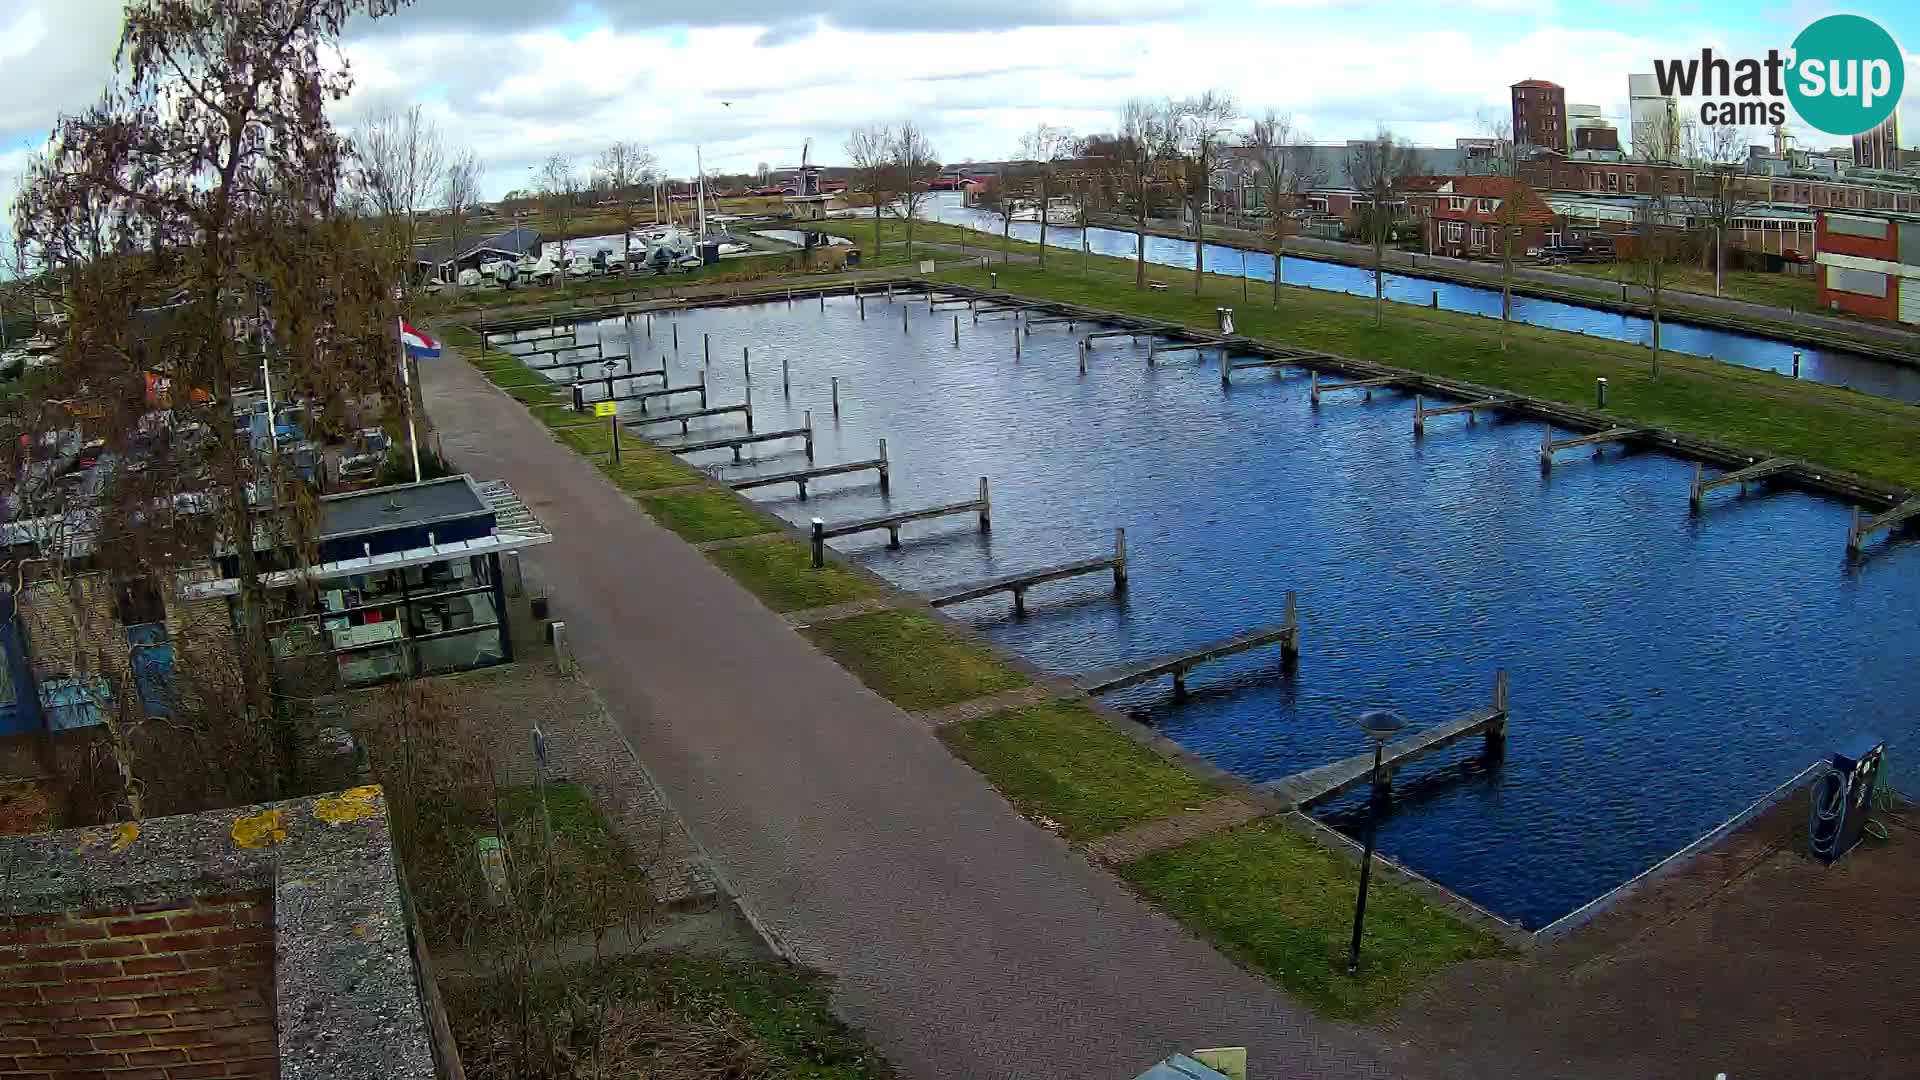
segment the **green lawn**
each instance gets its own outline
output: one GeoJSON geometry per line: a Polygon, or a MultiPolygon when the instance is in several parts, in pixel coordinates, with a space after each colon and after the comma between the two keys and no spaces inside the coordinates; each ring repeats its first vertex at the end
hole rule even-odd
{"type": "Polygon", "coordinates": [[[1113,728],[1083,703],[1051,700],[944,727],[938,733],[952,751],[987,777],[1028,817],[1055,822],[1063,835],[1076,840],[1090,839],[1197,807],[1219,794],[1214,787],[1113,728]]]}
{"type": "Polygon", "coordinates": [[[1500,954],[1504,947],[1486,931],[1460,923],[1408,890],[1374,879],[1369,895],[1360,975],[1349,977],[1345,969],[1358,877],[1358,862],[1331,854],[1280,822],[1254,822],[1121,867],[1120,873],[1141,892],[1243,964],[1267,976],[1320,1011],[1344,1019],[1363,1020],[1389,1008],[1439,970],[1463,960],[1500,954]]]}
{"type": "Polygon", "coordinates": [[[884,1058],[832,1014],[822,982],[796,966],[663,950],[539,973],[521,989],[514,979],[442,979],[442,992],[465,1074],[475,1080],[644,1077],[677,1080],[705,1077],[750,1080],[883,1080],[897,1075],[884,1058]]]}
{"type": "MultiPolygon", "coordinates": [[[[1804,312],[1817,306],[1817,288],[1813,278],[1790,274],[1728,269],[1722,277],[1722,296],[1804,312]]],[[[1571,264],[1554,267],[1556,271],[1570,272],[1609,282],[1626,282],[1637,287],[1648,279],[1644,263],[1629,262],[1612,264],[1571,264]]],[[[1714,295],[1713,271],[1694,266],[1665,266],[1663,270],[1664,288],[1678,292],[1714,295]]],[[[1628,299],[1643,300],[1644,296],[1636,289],[1628,299]]]]}
{"type": "Polygon", "coordinates": [[[957,637],[948,627],[918,612],[885,611],[812,626],[800,631],[838,663],[858,676],[866,685],[907,711],[930,709],[1027,685],[1028,677],[1004,665],[985,650],[957,637]]]}
{"type": "MultiPolygon", "coordinates": [[[[1698,358],[1664,352],[1659,378],[1651,374],[1649,349],[1515,324],[1508,351],[1500,350],[1498,321],[1387,303],[1381,327],[1374,326],[1370,299],[1296,288],[1283,289],[1277,310],[1260,294],[1242,303],[1237,279],[1209,278],[1203,296],[1192,295],[1190,274],[1157,268],[1149,276],[1175,285],[1164,291],[1135,290],[1129,262],[1096,258],[1091,273],[1080,273],[1078,259],[1057,261],[1046,273],[1021,263],[997,267],[1001,288],[1025,295],[1162,318],[1211,329],[1220,303],[1235,305],[1238,332],[1278,343],[1301,345],[1584,406],[1592,405],[1595,377],[1609,378],[1609,414],[1787,456],[1800,457],[1897,484],[1920,486],[1920,408],[1698,358]]],[[[946,271],[941,279],[986,286],[986,272],[976,267],[946,271]]]]}
{"type": "Polygon", "coordinates": [[[708,557],[775,611],[785,612],[848,602],[880,594],[879,586],[831,561],[821,568],[812,567],[810,544],[787,538],[712,550],[708,557]]]}
{"type": "Polygon", "coordinates": [[[639,496],[639,502],[657,522],[693,543],[732,538],[774,531],[778,527],[765,515],[745,505],[731,493],[717,489],[639,496]]]}

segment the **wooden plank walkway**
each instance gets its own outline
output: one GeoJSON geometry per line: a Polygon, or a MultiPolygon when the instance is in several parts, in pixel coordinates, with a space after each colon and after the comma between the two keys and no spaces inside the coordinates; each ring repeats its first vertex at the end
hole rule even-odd
{"type": "Polygon", "coordinates": [[[1456,414],[1465,414],[1470,425],[1476,422],[1477,410],[1502,408],[1510,405],[1516,400],[1509,396],[1500,396],[1473,400],[1454,405],[1431,408],[1425,407],[1423,396],[1416,394],[1413,430],[1417,437],[1425,434],[1425,422],[1428,418],[1456,414]]]}
{"type": "Polygon", "coordinates": [[[970,513],[976,515],[979,532],[986,533],[992,528],[988,478],[980,477],[978,497],[970,500],[867,517],[829,524],[816,517],[811,522],[813,565],[817,568],[824,565],[826,540],[871,531],[886,530],[889,535],[888,548],[900,548],[899,529],[905,523],[970,513]]]}
{"type": "Polygon", "coordinates": [[[1253,629],[1223,640],[1139,661],[1122,664],[1085,673],[1074,678],[1074,685],[1086,693],[1097,694],[1138,684],[1166,675],[1172,675],[1175,699],[1185,698],[1186,692],[1185,678],[1188,671],[1201,663],[1276,643],[1281,645],[1284,658],[1290,659],[1298,655],[1298,627],[1294,592],[1287,593],[1285,620],[1279,624],[1253,629]]]}
{"type": "Polygon", "coordinates": [[[576,328],[570,324],[565,326],[545,326],[529,327],[521,330],[487,331],[486,338],[488,344],[507,344],[535,342],[561,337],[577,337],[576,328]],[[541,331],[528,336],[520,336],[530,330],[541,331]]]}
{"type": "Polygon", "coordinates": [[[1645,433],[1646,429],[1629,427],[1613,427],[1601,431],[1560,440],[1553,440],[1551,424],[1543,434],[1543,441],[1539,452],[1542,470],[1551,469],[1554,455],[1558,450],[1590,445],[1597,446],[1611,442],[1622,441],[1645,433]]]}
{"type": "Polygon", "coordinates": [[[1902,523],[1920,516],[1920,495],[1909,498],[1887,511],[1861,523],[1858,507],[1854,508],[1852,521],[1850,525],[1848,544],[1848,556],[1857,558],[1867,537],[1876,531],[1889,530],[1902,523]]]}
{"type": "Polygon", "coordinates": [[[1231,372],[1243,370],[1266,369],[1307,365],[1310,361],[1335,359],[1329,353],[1307,350],[1283,350],[1263,354],[1252,358],[1231,356],[1230,352],[1222,350],[1223,361],[1220,374],[1222,385],[1229,385],[1231,372]]]}
{"type": "Polygon", "coordinates": [[[1317,369],[1311,374],[1310,389],[1310,403],[1317,406],[1320,402],[1321,394],[1345,390],[1364,390],[1366,400],[1371,400],[1374,388],[1390,387],[1405,381],[1399,376],[1356,379],[1334,383],[1321,383],[1317,369]]]}
{"type": "Polygon", "coordinates": [[[623,419],[623,426],[632,429],[658,423],[678,421],[681,425],[683,436],[690,433],[689,421],[698,418],[723,415],[735,412],[745,414],[750,428],[752,415],[750,402],[731,405],[714,406],[684,412],[663,414],[659,416],[623,419]]]}
{"type": "Polygon", "coordinates": [[[931,607],[939,607],[964,602],[1007,591],[1013,595],[1015,615],[1025,615],[1025,593],[1033,586],[1063,579],[1111,570],[1116,591],[1126,589],[1128,573],[1124,528],[1116,528],[1114,552],[1109,555],[1033,569],[927,591],[921,595],[931,607]]]}
{"type": "MultiPolygon", "coordinates": [[[[1503,749],[1507,716],[1507,674],[1503,670],[1496,675],[1493,706],[1420,731],[1385,746],[1382,757],[1382,774],[1389,779],[1395,770],[1477,734],[1485,738],[1489,755],[1497,755],[1503,749]]],[[[1374,756],[1372,750],[1261,785],[1262,790],[1275,796],[1282,804],[1293,809],[1303,809],[1370,781],[1374,756]]]]}
{"type": "Polygon", "coordinates": [[[791,483],[798,485],[799,498],[804,501],[809,497],[809,484],[815,479],[870,470],[877,471],[881,492],[886,494],[890,485],[890,471],[886,453],[886,440],[879,440],[879,456],[873,459],[863,460],[735,479],[726,482],[733,491],[791,483]]]}
{"type": "Polygon", "coordinates": [[[531,357],[589,350],[599,353],[603,352],[603,342],[596,340],[585,344],[578,343],[561,346],[547,346],[523,351],[507,350],[500,350],[521,359],[531,357]]]}
{"type": "Polygon", "coordinates": [[[1756,462],[1745,467],[1728,472],[1709,480],[1703,480],[1703,467],[1697,462],[1689,496],[1690,510],[1697,513],[1701,509],[1704,496],[1716,488],[1740,484],[1743,491],[1746,483],[1779,473],[1794,467],[1796,463],[1790,458],[1773,458],[1756,462]]]}
{"type": "Polygon", "coordinates": [[[741,463],[741,449],[744,445],[762,443],[796,438],[803,439],[805,444],[805,457],[811,463],[814,459],[814,436],[810,410],[806,414],[804,426],[790,429],[719,437],[694,442],[663,445],[659,447],[675,454],[688,454],[726,448],[732,450],[734,463],[741,463]]]}
{"type": "MultiPolygon", "coordinates": [[[[667,369],[662,367],[591,377],[577,377],[567,384],[574,387],[601,384],[608,384],[616,380],[636,379],[658,377],[665,381],[667,377],[667,369]]],[[[609,393],[613,392],[609,386],[609,393]]]]}

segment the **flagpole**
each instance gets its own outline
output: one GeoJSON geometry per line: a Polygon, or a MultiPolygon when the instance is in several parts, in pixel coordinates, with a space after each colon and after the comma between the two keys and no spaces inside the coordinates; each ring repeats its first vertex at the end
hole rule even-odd
{"type": "Polygon", "coordinates": [[[399,349],[400,370],[408,432],[408,438],[416,484],[423,480],[413,406],[410,375],[404,338],[404,319],[396,319],[400,331],[396,338],[399,349]]]}

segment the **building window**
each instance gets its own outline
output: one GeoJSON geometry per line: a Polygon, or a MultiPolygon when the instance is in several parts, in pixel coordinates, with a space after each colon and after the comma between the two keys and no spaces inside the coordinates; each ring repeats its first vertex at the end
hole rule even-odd
{"type": "Polygon", "coordinates": [[[1484,249],[1489,246],[1488,239],[1488,230],[1486,226],[1475,226],[1473,230],[1473,235],[1472,246],[1477,249],[1484,249]]]}
{"type": "Polygon", "coordinates": [[[1494,208],[1494,199],[1483,198],[1479,200],[1479,211],[1482,213],[1491,213],[1494,208]]]}
{"type": "Polygon", "coordinates": [[[1466,201],[1464,197],[1449,197],[1449,209],[1452,211],[1460,211],[1464,210],[1466,201]]]}
{"type": "Polygon", "coordinates": [[[143,577],[118,582],[115,589],[116,615],[123,626],[134,626],[165,622],[164,602],[160,592],[152,578],[143,577]]]}
{"type": "Polygon", "coordinates": [[[1464,225],[1459,222],[1446,223],[1445,240],[1454,243],[1462,243],[1464,236],[1464,225]]]}
{"type": "Polygon", "coordinates": [[[1618,192],[1620,175],[1616,172],[1610,172],[1606,174],[1607,185],[1606,190],[1609,192],[1618,192]]]}
{"type": "Polygon", "coordinates": [[[1627,174],[1625,178],[1625,192],[1633,193],[1637,191],[1637,177],[1633,174],[1627,174]]]}

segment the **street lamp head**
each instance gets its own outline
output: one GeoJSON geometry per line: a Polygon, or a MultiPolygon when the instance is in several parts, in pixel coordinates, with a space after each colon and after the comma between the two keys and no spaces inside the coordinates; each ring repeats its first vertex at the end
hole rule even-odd
{"type": "Polygon", "coordinates": [[[1394,711],[1383,709],[1372,709],[1362,712],[1356,719],[1354,723],[1370,738],[1382,743],[1408,726],[1407,718],[1394,711]]]}

